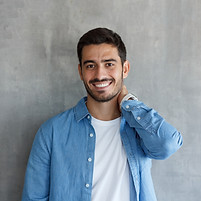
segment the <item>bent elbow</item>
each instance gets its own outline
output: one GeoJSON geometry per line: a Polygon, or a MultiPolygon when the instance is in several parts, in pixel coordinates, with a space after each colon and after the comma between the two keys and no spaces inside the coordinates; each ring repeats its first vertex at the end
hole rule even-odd
{"type": "Polygon", "coordinates": [[[183,143],[183,139],[181,135],[178,131],[175,131],[170,139],[166,139],[165,142],[164,140],[161,148],[160,160],[163,160],[168,158],[173,154],[181,147],[183,143]]]}

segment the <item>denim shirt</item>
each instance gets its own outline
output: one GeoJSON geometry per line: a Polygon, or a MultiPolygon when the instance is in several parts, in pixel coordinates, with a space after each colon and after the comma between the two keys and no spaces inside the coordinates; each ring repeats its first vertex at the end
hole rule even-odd
{"type": "MultiPolygon", "coordinates": [[[[96,137],[94,129],[91,124],[91,116],[85,104],[87,97],[83,97],[76,106],[54,117],[47,121],[41,126],[36,135],[34,140],[28,162],[25,178],[22,201],[34,201],[38,200],[43,201],[91,201],[94,157],[96,137]],[[87,161],[90,157],[92,160],[87,161]]],[[[179,149],[182,144],[182,137],[178,131],[164,120],[156,111],[148,107],[141,102],[136,100],[129,100],[123,102],[121,109],[122,110],[120,130],[121,138],[127,155],[131,178],[131,200],[140,201],[156,201],[156,199],[150,171],[151,167],[151,159],[163,159],[167,158],[172,154],[179,149]]]]}

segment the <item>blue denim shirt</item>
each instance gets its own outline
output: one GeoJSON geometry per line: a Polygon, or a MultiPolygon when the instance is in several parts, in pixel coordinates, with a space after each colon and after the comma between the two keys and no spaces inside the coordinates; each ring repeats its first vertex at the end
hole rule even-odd
{"type": "MultiPolygon", "coordinates": [[[[91,199],[93,172],[93,166],[96,136],[94,129],[91,124],[91,116],[85,104],[86,96],[74,107],[54,117],[47,121],[41,126],[36,135],[34,140],[27,167],[23,192],[22,201],[34,201],[38,200],[43,201],[90,201],[91,199]],[[88,162],[88,158],[92,158],[92,162],[88,162]]],[[[120,129],[121,138],[127,155],[131,178],[131,185],[133,185],[131,192],[131,200],[144,201],[155,201],[156,199],[151,176],[151,159],[165,159],[179,149],[182,144],[182,138],[179,132],[169,124],[154,110],[145,106],[142,102],[134,100],[123,101],[122,108],[122,113],[120,129]]]]}

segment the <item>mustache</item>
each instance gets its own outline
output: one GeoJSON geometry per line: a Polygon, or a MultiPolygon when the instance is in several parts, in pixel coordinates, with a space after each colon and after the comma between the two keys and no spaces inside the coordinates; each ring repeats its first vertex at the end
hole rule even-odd
{"type": "Polygon", "coordinates": [[[89,81],[90,85],[91,84],[99,82],[109,81],[113,81],[115,79],[111,79],[105,78],[100,80],[97,78],[94,79],[89,81]]]}

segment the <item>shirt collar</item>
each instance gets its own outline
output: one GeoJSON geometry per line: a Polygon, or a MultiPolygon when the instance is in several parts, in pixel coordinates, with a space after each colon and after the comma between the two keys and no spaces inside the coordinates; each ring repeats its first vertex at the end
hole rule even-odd
{"type": "Polygon", "coordinates": [[[87,97],[83,97],[78,103],[75,107],[74,109],[75,115],[76,120],[79,121],[84,118],[88,115],[90,115],[85,103],[86,103],[87,99],[87,97]]]}

